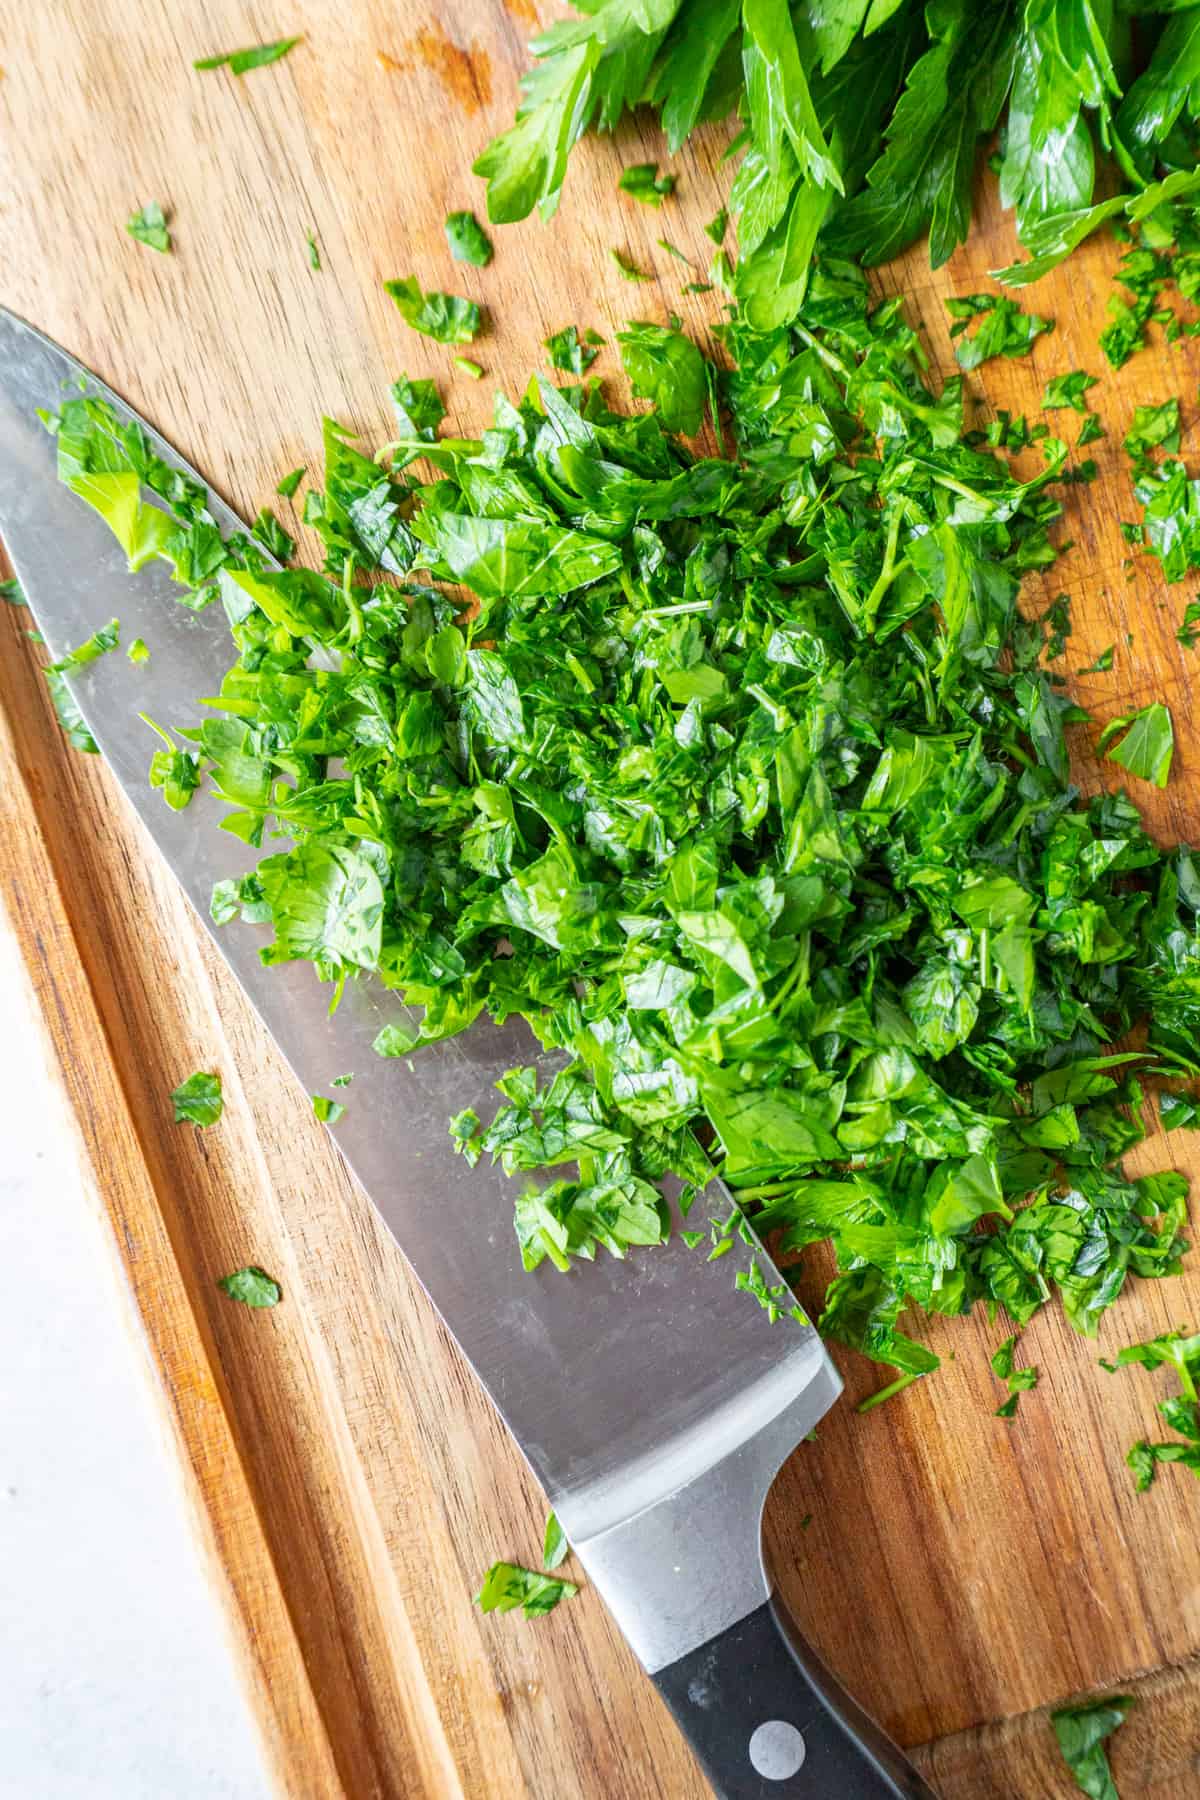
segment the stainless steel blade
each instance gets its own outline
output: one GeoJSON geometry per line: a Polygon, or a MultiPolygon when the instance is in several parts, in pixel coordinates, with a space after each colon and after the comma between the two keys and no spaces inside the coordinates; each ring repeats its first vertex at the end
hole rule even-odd
{"type": "MultiPolygon", "coordinates": [[[[533,1275],[523,1272],[511,1221],[514,1185],[497,1170],[468,1167],[449,1145],[446,1119],[467,1104],[490,1116],[494,1078],[515,1063],[541,1060],[526,1027],[478,1025],[460,1039],[424,1049],[410,1061],[380,1060],[370,1047],[382,1024],[406,1018],[395,998],[370,980],[350,984],[338,1012],[327,1016],[328,994],[304,964],[263,969],[260,931],[235,923],[213,932],[215,941],[307,1091],[325,1091],[335,1073],[355,1072],[335,1139],[489,1392],[551,1499],[568,1535],[603,1582],[620,1622],[648,1668],[660,1667],[760,1602],[758,1566],[733,1545],[702,1569],[682,1546],[682,1533],[700,1530],[684,1492],[720,1465],[721,1479],[706,1485],[708,1511],[746,1482],[764,1487],[779,1460],[836,1399],[840,1384],[815,1332],[786,1321],[773,1327],[733,1281],[752,1253],[745,1247],[711,1265],[680,1242],[560,1273],[546,1265],[533,1275]],[[659,1523],[627,1555],[628,1522],[652,1507],[659,1523]]],[[[140,634],[151,652],[142,666],[110,654],[71,679],[80,704],[108,764],[207,925],[213,882],[245,871],[255,854],[217,827],[200,794],[182,814],[170,811],[146,780],[153,740],[137,713],[176,727],[197,722],[197,696],[216,693],[232,657],[226,621],[217,605],[198,615],[178,603],[165,563],[154,563],[133,577],[105,524],[56,480],[54,441],[35,415],[82,382],[146,431],[161,457],[195,475],[162,438],[58,346],[0,308],[0,530],[51,652],[58,657],[115,614],[125,643],[140,634]]],[[[715,1183],[696,1203],[688,1223],[701,1229],[728,1212],[728,1195],[715,1183]]],[[[242,524],[215,496],[212,513],[225,532],[242,524]]],[[[778,1277],[761,1247],[756,1252],[769,1281],[778,1277]]]]}

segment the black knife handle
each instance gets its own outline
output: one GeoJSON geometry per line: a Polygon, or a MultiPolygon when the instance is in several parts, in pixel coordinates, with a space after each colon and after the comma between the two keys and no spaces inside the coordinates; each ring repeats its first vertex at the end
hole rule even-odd
{"type": "Polygon", "coordinates": [[[723,1632],[652,1676],[674,1714],[721,1800],[938,1800],[935,1794],[900,1751],[839,1685],[803,1641],[782,1603],[775,1597],[723,1632]]]}

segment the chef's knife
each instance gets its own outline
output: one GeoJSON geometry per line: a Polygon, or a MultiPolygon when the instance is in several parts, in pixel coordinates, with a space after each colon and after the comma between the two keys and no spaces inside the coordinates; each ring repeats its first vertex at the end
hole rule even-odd
{"type": "MultiPolygon", "coordinates": [[[[814,1330],[787,1320],[772,1327],[735,1286],[731,1258],[709,1263],[680,1242],[571,1271],[524,1272],[512,1226],[512,1187],[498,1171],[470,1167],[452,1151],[446,1120],[465,1105],[486,1108],[495,1078],[516,1063],[544,1060],[526,1027],[482,1025],[406,1060],[381,1060],[370,1047],[382,1024],[405,1017],[394,996],[367,980],[351,983],[336,1014],[307,965],[261,966],[255,929],[236,922],[214,932],[216,943],[307,1091],[322,1089],[334,1071],[353,1069],[356,1081],[336,1139],[541,1480],[572,1546],[691,1741],[717,1791],[733,1800],[809,1795],[814,1800],[933,1799],[929,1787],[823,1669],[770,1589],[760,1558],[760,1512],[776,1469],[837,1398],[841,1383],[814,1330]]],[[[151,651],[145,664],[108,655],[71,678],[74,691],[101,752],[206,924],[213,882],[245,871],[247,848],[203,816],[204,796],[175,813],[147,783],[150,739],[139,712],[171,726],[195,723],[198,695],[217,693],[232,653],[222,608],[186,609],[162,561],[132,575],[105,524],[56,480],[54,440],[36,415],[84,385],[145,431],[158,455],[196,477],[163,440],[78,363],[39,333],[0,308],[0,531],[53,657],[58,657],[116,615],[126,642],[140,635],[151,651]]],[[[696,1200],[688,1224],[701,1230],[731,1207],[717,1182],[696,1200]]],[[[216,497],[210,508],[223,533],[245,528],[216,497]]],[[[770,1283],[779,1277],[760,1244],[737,1252],[757,1259],[770,1283]]]]}

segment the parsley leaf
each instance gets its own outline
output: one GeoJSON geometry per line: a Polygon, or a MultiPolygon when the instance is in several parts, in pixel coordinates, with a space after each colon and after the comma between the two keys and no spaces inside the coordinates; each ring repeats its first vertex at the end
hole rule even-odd
{"type": "Polygon", "coordinates": [[[1093,1800],[1119,1800],[1104,1748],[1105,1741],[1122,1725],[1136,1702],[1132,1696],[1117,1695],[1057,1709],[1049,1717],[1064,1759],[1081,1791],[1093,1800]]]}
{"type": "Polygon", "coordinates": [[[548,1571],[554,1571],[569,1554],[570,1546],[555,1514],[552,1510],[548,1515],[545,1528],[543,1548],[543,1568],[548,1571]]]}
{"type": "Polygon", "coordinates": [[[1200,1129],[1200,1101],[1185,1095],[1167,1092],[1160,1097],[1160,1115],[1163,1129],[1168,1131],[1181,1128],[1200,1129]]]}
{"type": "Polygon", "coordinates": [[[319,247],[314,233],[310,230],[305,233],[310,268],[316,272],[320,272],[322,265],[319,247]]]}
{"type": "Polygon", "coordinates": [[[301,35],[225,53],[221,53],[195,61],[192,66],[197,70],[206,71],[228,66],[233,75],[240,76],[249,71],[279,61],[304,40],[301,35]]]}
{"type": "Polygon", "coordinates": [[[492,243],[471,211],[459,211],[448,214],[443,225],[452,259],[479,267],[486,267],[492,259],[493,249],[492,243]]]}
{"type": "Polygon", "coordinates": [[[643,204],[656,208],[661,207],[663,200],[673,192],[676,185],[676,176],[668,174],[659,177],[656,164],[651,161],[627,166],[618,180],[618,188],[643,204]]]}
{"type": "Polygon", "coordinates": [[[133,213],[126,224],[126,230],[134,239],[161,253],[169,253],[173,247],[164,210],[159,202],[153,200],[133,213]]]}
{"type": "Polygon", "coordinates": [[[639,269],[625,258],[621,252],[612,247],[609,252],[609,256],[620,274],[626,281],[642,283],[654,280],[653,276],[639,269]]]}
{"type": "Polygon", "coordinates": [[[1158,405],[1137,405],[1132,424],[1123,441],[1124,450],[1139,468],[1148,457],[1151,449],[1160,448],[1177,453],[1180,447],[1179,402],[1172,398],[1158,405]]]}
{"type": "Polygon", "coordinates": [[[217,1285],[232,1299],[253,1308],[270,1308],[278,1304],[282,1298],[282,1291],[277,1281],[260,1268],[249,1265],[218,1279],[217,1285]]]}
{"type": "Polygon", "coordinates": [[[291,499],[295,494],[306,473],[306,467],[300,466],[291,471],[282,478],[276,488],[276,494],[281,497],[291,499]]]}
{"type": "Polygon", "coordinates": [[[126,653],[128,661],[135,665],[143,664],[149,660],[150,652],[142,637],[135,637],[129,645],[126,653]]]}
{"type": "Polygon", "coordinates": [[[692,436],[699,430],[708,398],[708,382],[705,361],[696,345],[683,332],[645,322],[633,322],[617,335],[622,361],[636,396],[652,401],[665,428],[692,436]]]}
{"type": "Polygon", "coordinates": [[[1070,408],[1083,414],[1087,409],[1085,395],[1090,388],[1096,385],[1098,379],[1079,369],[1064,375],[1054,377],[1046,384],[1040,404],[1042,410],[1046,411],[1070,408]]]}
{"type": "Polygon", "coordinates": [[[1052,321],[1024,312],[1017,303],[1006,297],[975,296],[975,310],[982,318],[973,336],[960,336],[956,349],[956,360],[964,370],[973,370],[986,361],[1001,355],[1011,358],[1025,355],[1039,336],[1054,329],[1052,321]]]}
{"type": "Polygon", "coordinates": [[[570,1581],[536,1572],[508,1562],[498,1561],[489,1568],[474,1600],[484,1613],[494,1611],[507,1612],[519,1606],[527,1619],[542,1616],[553,1610],[562,1599],[574,1596],[578,1591],[577,1586],[570,1581]]]}
{"type": "Polygon", "coordinates": [[[191,1122],[201,1128],[217,1123],[224,1109],[220,1078],[210,1073],[198,1072],[190,1076],[170,1094],[174,1109],[174,1123],[191,1122]]]}
{"type": "Polygon", "coordinates": [[[425,335],[443,343],[471,343],[481,328],[482,316],[480,307],[472,301],[438,292],[423,293],[414,277],[385,281],[384,288],[408,325],[425,335]]]}
{"type": "Polygon", "coordinates": [[[0,598],[6,603],[15,607],[24,607],[28,604],[18,580],[13,576],[0,582],[0,598]]]}
{"type": "Polygon", "coordinates": [[[331,1126],[337,1123],[344,1114],[346,1109],[344,1104],[321,1095],[312,1095],[312,1104],[314,1115],[318,1120],[331,1126]]]}
{"type": "Polygon", "coordinates": [[[1169,710],[1161,703],[1154,703],[1132,714],[1111,721],[1100,735],[1098,748],[1127,771],[1162,788],[1167,785],[1174,749],[1173,727],[1169,710]],[[1121,741],[1112,744],[1119,735],[1121,741]]]}
{"type": "Polygon", "coordinates": [[[544,340],[544,346],[548,352],[551,364],[556,369],[582,376],[597,357],[604,340],[590,327],[581,337],[576,327],[571,324],[544,340]]]}

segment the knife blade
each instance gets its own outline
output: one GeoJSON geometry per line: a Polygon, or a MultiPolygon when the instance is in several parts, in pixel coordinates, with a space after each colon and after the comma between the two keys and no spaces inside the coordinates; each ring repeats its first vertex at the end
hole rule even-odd
{"type": "MultiPolygon", "coordinates": [[[[930,1792],[863,1715],[851,1718],[808,1652],[784,1653],[759,1552],[758,1514],[777,1466],[836,1400],[841,1383],[814,1329],[788,1321],[772,1327],[734,1286],[734,1269],[757,1259],[769,1283],[780,1277],[757,1241],[712,1264],[685,1247],[676,1231],[667,1246],[573,1270],[524,1271],[511,1221],[514,1186],[499,1170],[469,1166],[452,1151],[446,1120],[467,1104],[486,1110],[496,1077],[518,1062],[552,1066],[523,1023],[483,1024],[405,1060],[381,1060],[370,1047],[384,1023],[414,1023],[395,997],[369,978],[351,983],[331,1018],[324,989],[302,963],[263,968],[253,926],[212,926],[208,904],[215,881],[247,872],[248,848],[202,817],[203,794],[184,812],[172,812],[148,783],[150,736],[138,713],[176,727],[197,722],[199,695],[217,693],[232,653],[221,607],[187,609],[162,561],[133,574],[103,521],[57,481],[54,439],[37,416],[83,385],[140,428],[165,461],[202,480],[145,421],[56,344],[0,308],[0,530],[37,622],[55,659],[116,615],[125,638],[144,637],[151,657],[139,666],[112,655],[71,676],[72,687],[102,755],[301,1083],[315,1093],[339,1070],[354,1069],[353,1099],[338,1127],[338,1147],[381,1214],[541,1482],[570,1541],[637,1654],[673,1706],[720,1791],[739,1796],[820,1792],[836,1770],[841,1799],[930,1792]]],[[[730,1213],[730,1195],[715,1181],[697,1198],[687,1223],[701,1231],[730,1213]]],[[[215,495],[209,509],[224,534],[246,528],[215,495]]]]}

